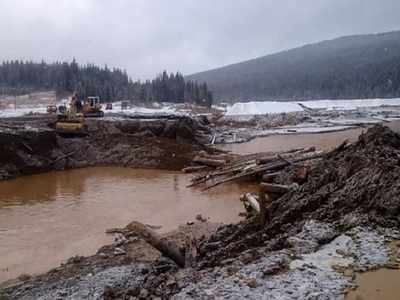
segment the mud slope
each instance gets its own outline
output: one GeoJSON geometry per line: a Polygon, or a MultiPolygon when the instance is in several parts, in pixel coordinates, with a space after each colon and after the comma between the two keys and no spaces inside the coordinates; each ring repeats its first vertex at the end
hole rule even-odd
{"type": "Polygon", "coordinates": [[[182,168],[193,156],[196,151],[204,149],[202,145],[207,129],[197,121],[188,117],[177,117],[168,119],[139,120],[135,119],[99,120],[87,120],[88,132],[87,136],[82,137],[68,138],[57,135],[53,129],[54,121],[44,125],[41,119],[29,123],[24,120],[13,119],[0,122],[0,180],[12,178],[17,176],[53,170],[59,170],[97,165],[112,165],[134,167],[146,167],[177,170],[182,168]]]}
{"type": "Polygon", "coordinates": [[[400,222],[398,217],[400,210],[400,135],[381,125],[376,125],[360,136],[358,142],[331,152],[312,169],[307,182],[296,191],[291,192],[272,202],[268,205],[270,220],[264,228],[258,228],[256,224],[250,223],[222,228],[213,238],[203,244],[202,249],[203,260],[206,265],[214,265],[224,259],[235,256],[247,249],[267,245],[272,249],[279,249],[287,246],[287,237],[299,231],[306,220],[313,219],[336,224],[343,228],[348,228],[359,224],[378,225],[386,227],[398,226],[400,222]]]}

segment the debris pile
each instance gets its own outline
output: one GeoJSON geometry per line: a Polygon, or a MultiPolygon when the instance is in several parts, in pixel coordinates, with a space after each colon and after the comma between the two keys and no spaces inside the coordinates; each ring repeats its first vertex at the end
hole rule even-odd
{"type": "Polygon", "coordinates": [[[266,179],[277,175],[288,166],[293,166],[305,161],[314,161],[322,157],[322,152],[317,150],[313,147],[305,149],[295,149],[290,151],[277,154],[275,153],[259,153],[250,155],[242,156],[235,158],[231,157],[230,161],[222,159],[216,159],[215,155],[213,159],[196,157],[194,162],[201,163],[210,167],[214,167],[214,170],[201,174],[192,178],[192,184],[188,186],[191,187],[202,185],[204,190],[214,187],[227,182],[252,177],[260,177],[266,179]]]}
{"type": "MultiPolygon", "coordinates": [[[[296,190],[290,190],[279,198],[273,199],[266,203],[266,209],[269,218],[264,226],[251,220],[238,225],[225,226],[209,240],[202,243],[200,251],[204,265],[216,265],[225,259],[236,256],[246,250],[261,246],[268,246],[271,250],[288,247],[287,237],[299,230],[307,219],[321,220],[347,228],[362,224],[377,225],[388,227],[399,225],[400,196],[400,135],[381,125],[376,125],[360,136],[358,142],[348,145],[344,143],[338,148],[327,154],[313,166],[309,172],[307,181],[296,190]]],[[[275,183],[287,183],[287,176],[276,176],[275,183]]]]}

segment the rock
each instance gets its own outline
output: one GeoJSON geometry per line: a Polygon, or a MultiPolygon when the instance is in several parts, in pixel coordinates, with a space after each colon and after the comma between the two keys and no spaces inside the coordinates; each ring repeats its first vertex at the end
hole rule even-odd
{"type": "Polygon", "coordinates": [[[295,173],[292,179],[295,182],[300,184],[304,183],[307,179],[308,173],[308,168],[304,166],[302,166],[295,170],[295,173]]]}
{"type": "Polygon", "coordinates": [[[245,280],[248,287],[253,288],[257,288],[258,286],[257,280],[254,278],[249,279],[245,280]]]}
{"type": "Polygon", "coordinates": [[[347,270],[344,270],[343,274],[344,276],[352,278],[352,281],[355,277],[355,273],[354,270],[350,269],[345,269],[347,270]]]}
{"type": "Polygon", "coordinates": [[[127,291],[127,295],[133,297],[137,297],[139,296],[141,292],[141,288],[138,286],[136,286],[132,288],[127,291]]]}
{"type": "Polygon", "coordinates": [[[103,299],[106,300],[111,299],[115,299],[116,297],[116,295],[112,287],[108,286],[107,285],[104,289],[103,294],[103,299]]]}
{"type": "Polygon", "coordinates": [[[196,220],[203,222],[206,222],[208,220],[205,218],[200,214],[199,214],[197,215],[196,216],[196,220]]]}
{"type": "Polygon", "coordinates": [[[177,268],[176,264],[171,261],[170,260],[163,257],[161,257],[155,262],[154,269],[154,273],[158,275],[164,273],[168,272],[168,271],[177,269],[177,268]]]}
{"type": "Polygon", "coordinates": [[[391,269],[400,269],[400,268],[399,264],[395,263],[387,263],[385,266],[386,268],[391,269]]]}
{"type": "Polygon", "coordinates": [[[275,275],[282,271],[285,267],[285,266],[279,264],[275,264],[263,270],[263,275],[264,279],[266,277],[275,275]]]}
{"type": "Polygon", "coordinates": [[[288,244],[298,253],[308,253],[312,252],[316,250],[318,246],[318,244],[316,241],[312,240],[300,239],[302,238],[296,237],[289,237],[287,240],[288,244]]]}
{"type": "Polygon", "coordinates": [[[349,255],[348,254],[346,251],[345,251],[341,249],[338,249],[337,248],[336,253],[344,257],[349,255]]]}
{"type": "Polygon", "coordinates": [[[244,264],[248,264],[255,260],[254,254],[253,256],[251,253],[245,253],[239,257],[240,261],[244,264]]]}
{"type": "Polygon", "coordinates": [[[139,295],[139,299],[147,299],[150,295],[149,291],[147,289],[143,288],[143,290],[142,288],[139,295]]]}
{"type": "Polygon", "coordinates": [[[123,234],[117,234],[114,239],[114,245],[116,246],[120,246],[127,242],[128,241],[123,234]]]}
{"type": "Polygon", "coordinates": [[[77,264],[83,261],[84,259],[84,257],[82,256],[77,256],[79,255],[72,257],[67,260],[67,264],[77,264]]]}
{"type": "Polygon", "coordinates": [[[114,249],[114,255],[125,255],[126,253],[127,252],[123,249],[118,247],[114,249]]]}
{"type": "Polygon", "coordinates": [[[22,275],[18,276],[18,280],[22,281],[26,281],[30,279],[31,279],[31,275],[27,274],[20,274],[22,275]]]}

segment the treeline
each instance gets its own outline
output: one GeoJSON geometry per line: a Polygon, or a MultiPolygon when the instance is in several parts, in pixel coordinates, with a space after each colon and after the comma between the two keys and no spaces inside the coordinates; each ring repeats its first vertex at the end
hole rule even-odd
{"type": "Polygon", "coordinates": [[[189,80],[185,81],[183,75],[179,73],[173,74],[174,73],[168,74],[165,70],[164,72],[151,81],[149,80],[143,83],[136,82],[137,88],[140,91],[138,99],[144,100],[146,102],[160,101],[165,102],[178,102],[193,103],[204,106],[211,107],[213,100],[213,96],[206,83],[199,84],[195,81],[189,80]]]}
{"type": "Polygon", "coordinates": [[[255,100],[286,100],[331,99],[378,98],[395,98],[400,97],[400,31],[380,34],[351,36],[313,44],[217,69],[196,74],[186,77],[188,79],[207,82],[218,100],[233,102],[255,100]]]}
{"type": "Polygon", "coordinates": [[[132,81],[125,71],[117,68],[100,67],[92,64],[80,65],[74,60],[70,62],[57,62],[49,64],[43,61],[39,63],[28,61],[27,62],[15,60],[3,62],[0,66],[0,94],[7,95],[18,95],[40,90],[55,90],[60,94],[77,92],[79,97],[83,99],[88,96],[99,96],[103,102],[123,100],[130,100],[134,103],[156,102],[195,103],[200,105],[211,106],[213,97],[206,84],[200,84],[195,81],[187,80],[178,72],[169,74],[165,71],[152,80],[142,81],[132,81]]]}

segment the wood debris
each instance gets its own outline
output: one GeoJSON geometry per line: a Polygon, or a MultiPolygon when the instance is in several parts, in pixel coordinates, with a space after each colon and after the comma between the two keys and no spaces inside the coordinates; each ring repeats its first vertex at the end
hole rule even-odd
{"type": "MultiPolygon", "coordinates": [[[[208,158],[212,162],[219,162],[214,164],[214,170],[207,172],[205,172],[192,178],[191,183],[188,187],[201,186],[204,191],[227,182],[233,181],[254,176],[261,176],[266,179],[265,182],[271,181],[273,177],[277,176],[281,170],[288,166],[298,164],[298,163],[321,158],[323,155],[323,151],[318,151],[313,147],[310,148],[293,150],[276,154],[268,153],[261,153],[237,157],[229,161],[215,160],[208,158]]],[[[194,161],[199,163],[200,162],[205,164],[210,162],[204,160],[200,160],[197,156],[194,161]]],[[[210,168],[212,164],[207,164],[210,168]]]]}

